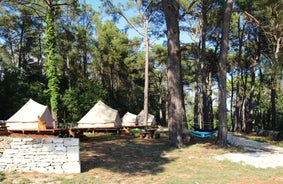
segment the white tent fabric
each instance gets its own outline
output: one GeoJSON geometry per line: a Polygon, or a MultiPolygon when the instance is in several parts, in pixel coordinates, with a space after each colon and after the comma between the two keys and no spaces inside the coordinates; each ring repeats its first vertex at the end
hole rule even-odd
{"type": "Polygon", "coordinates": [[[137,115],[133,114],[134,113],[127,112],[122,118],[122,126],[136,126],[138,124],[137,119],[137,115]]]}
{"type": "Polygon", "coordinates": [[[148,120],[146,125],[144,122],[144,115],[145,117],[143,109],[138,115],[137,117],[138,125],[143,126],[155,126],[156,124],[155,116],[151,114],[148,113],[148,120]]]}
{"type": "Polygon", "coordinates": [[[31,99],[29,99],[29,101],[5,122],[8,129],[9,130],[38,130],[38,116],[40,116],[41,120],[46,122],[46,128],[50,129],[53,128],[53,119],[51,114],[47,106],[38,103],[31,99]]]}
{"type": "Polygon", "coordinates": [[[90,110],[78,123],[78,128],[112,128],[121,126],[121,120],[119,114],[117,110],[113,109],[105,104],[101,101],[98,101],[90,110]]]}

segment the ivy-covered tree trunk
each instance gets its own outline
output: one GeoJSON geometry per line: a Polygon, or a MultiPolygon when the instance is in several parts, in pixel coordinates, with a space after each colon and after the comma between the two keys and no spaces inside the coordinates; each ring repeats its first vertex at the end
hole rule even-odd
{"type": "Polygon", "coordinates": [[[55,28],[55,23],[54,16],[55,12],[54,7],[50,4],[47,11],[46,18],[46,25],[45,32],[46,36],[44,41],[45,45],[45,49],[44,51],[46,55],[47,58],[45,66],[47,67],[46,75],[48,80],[48,91],[50,95],[50,102],[52,115],[54,119],[54,127],[57,127],[58,123],[57,116],[58,107],[59,87],[59,83],[57,65],[57,55],[55,45],[56,45],[55,28]]]}
{"type": "Polygon", "coordinates": [[[184,99],[182,82],[181,63],[179,31],[179,2],[175,0],[163,0],[162,4],[165,16],[167,28],[167,35],[168,43],[167,41],[168,51],[167,72],[167,76],[168,84],[167,82],[168,90],[168,111],[169,141],[169,145],[179,148],[183,147],[188,136],[187,128],[188,130],[187,123],[185,117],[184,99]]]}

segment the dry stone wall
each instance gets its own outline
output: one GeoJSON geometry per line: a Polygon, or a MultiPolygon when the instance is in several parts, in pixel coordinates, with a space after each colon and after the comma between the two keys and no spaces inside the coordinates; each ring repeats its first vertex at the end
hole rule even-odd
{"type": "Polygon", "coordinates": [[[10,172],[13,171],[32,172],[34,171],[44,173],[55,173],[59,174],[68,173],[80,173],[81,171],[79,152],[79,139],[73,138],[20,138],[4,137],[0,137],[0,171],[10,172]]]}

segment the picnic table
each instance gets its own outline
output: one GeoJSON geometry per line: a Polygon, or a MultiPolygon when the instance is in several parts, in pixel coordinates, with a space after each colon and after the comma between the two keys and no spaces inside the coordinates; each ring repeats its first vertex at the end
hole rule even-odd
{"type": "Polygon", "coordinates": [[[155,139],[160,138],[160,133],[156,131],[158,130],[154,128],[148,128],[144,130],[146,131],[141,133],[140,134],[140,138],[145,139],[155,139]]]}

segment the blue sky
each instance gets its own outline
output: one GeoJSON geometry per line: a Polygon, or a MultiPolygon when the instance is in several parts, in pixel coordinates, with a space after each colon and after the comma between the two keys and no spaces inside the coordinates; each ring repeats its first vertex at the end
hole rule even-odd
{"type": "MultiPolygon", "coordinates": [[[[88,4],[91,4],[94,10],[99,11],[101,3],[99,0],[86,0],[84,1],[88,4]]],[[[122,18],[121,18],[118,23],[119,24],[116,24],[119,29],[123,29],[127,25],[126,21],[122,18]]],[[[129,29],[128,32],[128,34],[130,38],[136,37],[139,35],[133,30],[129,29]]],[[[103,17],[103,18],[111,20],[111,17],[106,15],[102,15],[103,17]]],[[[116,0],[113,2],[118,3],[118,1],[116,0]]],[[[81,0],[82,2],[85,0],[81,0]]],[[[122,0],[119,2],[123,2],[122,0]]],[[[133,16],[131,15],[129,14],[129,16],[133,16]]]]}
{"type": "MultiPolygon", "coordinates": [[[[94,10],[95,10],[99,11],[101,3],[99,0],[86,0],[84,1],[88,4],[91,4],[94,10]]],[[[127,33],[130,39],[133,39],[131,38],[135,37],[141,38],[141,36],[134,30],[130,28],[127,33]]],[[[127,22],[122,18],[121,17],[119,21],[116,25],[120,30],[124,29],[127,24],[127,22]]],[[[164,42],[165,38],[164,37],[160,39],[159,39],[153,43],[155,44],[162,44],[164,42]]],[[[136,16],[138,15],[134,13],[136,12],[131,11],[129,11],[127,12],[126,13],[128,17],[134,16],[136,16]]],[[[114,3],[117,4],[120,2],[126,2],[123,0],[115,0],[114,3]]],[[[107,17],[107,15],[103,15],[103,18],[111,20],[111,16],[107,17]]],[[[82,2],[85,0],[83,0],[79,0],[82,2]]],[[[141,29],[141,33],[143,32],[141,29]]]]}
{"type": "MultiPolygon", "coordinates": [[[[181,42],[188,43],[189,43],[193,42],[192,37],[193,35],[188,34],[188,32],[181,31],[180,34],[180,38],[181,42]]],[[[94,10],[100,11],[98,10],[100,9],[99,7],[101,4],[100,0],[86,0],[84,1],[88,4],[91,4],[94,10]]],[[[129,28],[128,33],[129,38],[137,37],[141,38],[141,36],[134,30],[129,28]]],[[[126,21],[122,18],[121,17],[118,24],[116,24],[119,29],[123,29],[127,25],[126,21]]],[[[164,41],[166,41],[166,37],[162,37],[155,41],[154,42],[153,44],[163,44],[164,41]]],[[[135,16],[139,15],[137,13],[137,12],[130,11],[126,12],[126,13],[128,17],[135,16]]],[[[126,2],[126,0],[113,0],[113,3],[116,4],[126,2]]],[[[104,15],[103,18],[106,18],[107,16],[108,15],[104,15]]],[[[79,0],[82,2],[85,0],[83,0],[79,0]]],[[[109,19],[111,20],[111,18],[109,15],[109,19]]],[[[189,24],[191,24],[190,22],[189,24]]],[[[141,32],[143,32],[142,30],[141,32]]],[[[198,39],[197,37],[196,39],[198,39]]]]}

